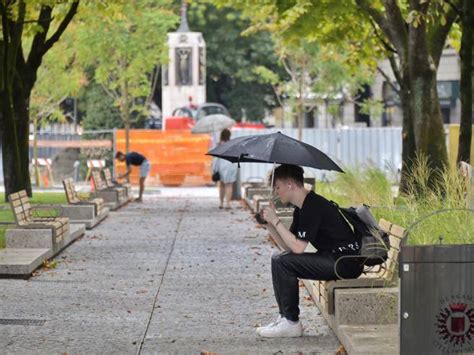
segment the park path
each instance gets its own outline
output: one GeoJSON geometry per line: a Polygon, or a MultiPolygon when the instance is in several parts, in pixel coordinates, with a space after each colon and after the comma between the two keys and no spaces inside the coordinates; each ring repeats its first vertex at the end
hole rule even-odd
{"type": "Polygon", "coordinates": [[[42,270],[28,280],[0,280],[0,353],[88,353],[114,354],[183,353],[198,353],[204,351],[224,353],[242,353],[311,352],[333,354],[340,344],[302,287],[302,319],[306,327],[304,338],[263,340],[255,335],[255,326],[272,320],[277,312],[271,284],[270,255],[277,250],[267,241],[265,230],[256,228],[248,211],[237,203],[231,212],[218,210],[215,199],[207,197],[173,197],[165,195],[161,197],[148,197],[144,204],[132,204],[112,214],[106,221],[72,245],[56,258],[58,262],[55,268],[42,270]]]}

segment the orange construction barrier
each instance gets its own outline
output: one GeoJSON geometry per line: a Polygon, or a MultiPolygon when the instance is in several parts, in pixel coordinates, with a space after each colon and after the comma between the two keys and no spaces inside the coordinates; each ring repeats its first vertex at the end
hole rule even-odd
{"type": "MultiPolygon", "coordinates": [[[[168,131],[136,129],[130,130],[129,139],[130,151],[135,151],[145,156],[151,165],[150,175],[147,179],[147,185],[154,185],[177,186],[186,185],[204,185],[211,182],[211,157],[205,155],[210,148],[211,140],[210,136],[205,134],[192,134],[187,130],[178,130],[168,131]]],[[[125,130],[117,130],[116,149],[125,152],[125,130]]],[[[131,183],[138,183],[139,173],[139,169],[132,166],[131,183]]],[[[125,163],[117,163],[117,171],[119,175],[125,171],[125,163]]]]}

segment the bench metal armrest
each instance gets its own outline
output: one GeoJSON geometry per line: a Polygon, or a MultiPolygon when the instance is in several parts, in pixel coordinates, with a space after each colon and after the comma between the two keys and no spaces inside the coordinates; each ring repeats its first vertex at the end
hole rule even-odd
{"type": "MultiPolygon", "coordinates": [[[[339,257],[336,261],[334,265],[334,271],[339,280],[346,280],[345,278],[340,275],[339,274],[337,270],[338,263],[343,260],[350,259],[359,260],[362,264],[366,263],[364,262],[370,258],[368,257],[367,257],[359,255],[346,255],[339,257]]],[[[386,271],[386,269],[381,266],[386,261],[387,260],[383,258],[378,256],[373,255],[375,256],[370,256],[371,259],[378,258],[382,259],[382,264],[377,266],[380,266],[380,268],[384,270],[382,274],[380,276],[379,274],[379,279],[383,277],[386,271]]]]}

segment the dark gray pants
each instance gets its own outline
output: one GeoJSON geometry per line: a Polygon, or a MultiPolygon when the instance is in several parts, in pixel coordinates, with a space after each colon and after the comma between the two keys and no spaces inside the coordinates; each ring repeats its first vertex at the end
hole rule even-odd
{"type": "MultiPolygon", "coordinates": [[[[279,308],[280,314],[287,319],[293,321],[298,321],[300,312],[299,307],[299,292],[298,279],[305,279],[326,281],[338,279],[335,272],[334,267],[337,258],[334,254],[327,252],[307,253],[297,254],[289,252],[284,252],[273,256],[271,261],[273,285],[275,295],[279,308]]],[[[338,263],[337,273],[344,278],[356,278],[361,275],[363,268],[358,261],[349,260],[345,260],[338,263]]]]}

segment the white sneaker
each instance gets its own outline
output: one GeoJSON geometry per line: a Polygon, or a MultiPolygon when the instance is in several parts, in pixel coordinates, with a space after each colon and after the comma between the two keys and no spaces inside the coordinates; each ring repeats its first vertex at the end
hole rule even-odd
{"type": "Polygon", "coordinates": [[[270,338],[281,337],[301,337],[303,334],[303,330],[302,323],[299,321],[294,324],[290,323],[286,318],[282,317],[279,323],[272,327],[263,329],[258,333],[262,337],[270,338]]]}
{"type": "Polygon", "coordinates": [[[275,321],[268,324],[268,325],[256,328],[256,331],[259,336],[260,334],[260,332],[265,329],[274,327],[275,326],[281,321],[282,317],[281,315],[278,315],[278,317],[275,321]]]}

